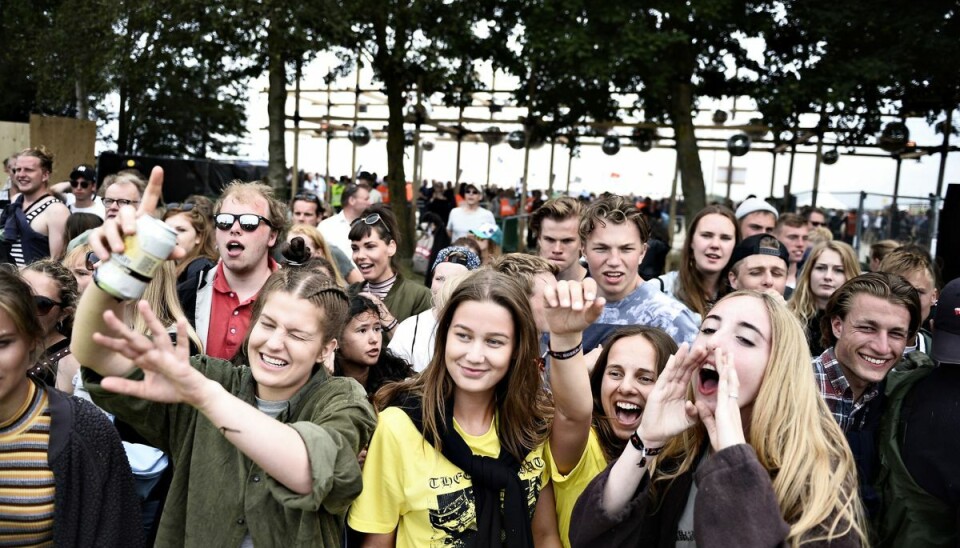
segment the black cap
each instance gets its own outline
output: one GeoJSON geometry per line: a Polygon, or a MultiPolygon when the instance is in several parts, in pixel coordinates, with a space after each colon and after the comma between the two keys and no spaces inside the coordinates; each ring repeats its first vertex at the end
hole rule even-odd
{"type": "Polygon", "coordinates": [[[785,263],[789,265],[789,252],[785,246],[771,234],[757,234],[744,239],[734,247],[729,264],[732,267],[741,260],[752,255],[764,255],[777,256],[784,260],[785,263]]]}
{"type": "Polygon", "coordinates": [[[937,308],[933,320],[933,339],[931,355],[937,361],[943,363],[960,364],[960,277],[948,283],[940,293],[937,303],[937,308]]]}
{"type": "Polygon", "coordinates": [[[76,180],[81,177],[89,181],[96,182],[96,173],[94,168],[87,164],[80,164],[73,169],[70,175],[70,180],[76,180]]]}

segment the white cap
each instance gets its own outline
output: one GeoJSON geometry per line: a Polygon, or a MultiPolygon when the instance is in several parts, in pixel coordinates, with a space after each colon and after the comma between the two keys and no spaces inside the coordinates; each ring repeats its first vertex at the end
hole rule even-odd
{"type": "Polygon", "coordinates": [[[748,215],[755,212],[762,211],[772,213],[777,220],[779,217],[778,211],[774,207],[764,200],[755,197],[751,197],[743,201],[736,210],[735,215],[739,221],[748,215]]]}

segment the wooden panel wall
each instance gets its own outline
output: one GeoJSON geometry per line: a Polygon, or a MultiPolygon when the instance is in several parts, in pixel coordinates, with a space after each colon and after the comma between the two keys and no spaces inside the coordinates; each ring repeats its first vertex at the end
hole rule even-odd
{"type": "Polygon", "coordinates": [[[31,115],[30,120],[30,146],[44,145],[54,156],[54,170],[50,179],[52,183],[69,180],[70,171],[80,163],[95,164],[96,123],[92,121],[67,118],[31,115]]]}

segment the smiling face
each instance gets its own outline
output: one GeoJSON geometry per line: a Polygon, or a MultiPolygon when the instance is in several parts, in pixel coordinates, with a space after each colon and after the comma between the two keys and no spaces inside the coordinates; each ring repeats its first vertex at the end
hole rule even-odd
{"type": "Polygon", "coordinates": [[[539,255],[555,264],[561,272],[565,271],[575,264],[579,260],[581,245],[579,234],[579,218],[574,216],[560,220],[556,220],[548,218],[543,219],[538,241],[539,247],[539,255]]]}
{"type": "Polygon", "coordinates": [[[12,418],[27,397],[30,382],[26,375],[27,371],[31,364],[31,345],[27,338],[18,332],[17,327],[10,315],[5,309],[0,308],[0,421],[5,421],[12,418]]]}
{"type": "Polygon", "coordinates": [[[369,367],[376,365],[381,352],[382,342],[381,324],[379,318],[374,312],[366,311],[352,318],[344,328],[340,342],[339,353],[341,358],[355,364],[369,367]]]}
{"type": "Polygon", "coordinates": [[[714,349],[718,348],[732,356],[739,381],[738,402],[741,409],[750,408],[757,396],[770,355],[771,343],[771,322],[766,308],[759,298],[746,294],[721,300],[704,319],[695,344],[704,345],[710,350],[698,374],[694,376],[694,396],[697,401],[704,401],[710,409],[715,411],[718,385],[714,349]]]}
{"type": "Polygon", "coordinates": [[[357,241],[351,241],[352,257],[360,273],[367,282],[378,283],[388,279],[395,274],[389,260],[396,254],[396,242],[392,240],[385,242],[380,236],[377,230],[370,230],[369,234],[357,241]]]}
{"type": "Polygon", "coordinates": [[[465,301],[458,306],[453,315],[444,350],[444,361],[447,371],[455,385],[455,398],[463,397],[459,394],[493,398],[495,387],[506,375],[510,367],[512,354],[516,344],[513,319],[507,308],[490,301],[465,301]]]}
{"type": "Polygon", "coordinates": [[[616,224],[607,220],[605,224],[598,223],[592,232],[587,236],[583,251],[589,267],[591,277],[596,280],[600,294],[608,301],[616,302],[621,300],[637,288],[639,275],[638,268],[645,252],[645,245],[641,240],[640,231],[634,223],[628,222],[616,224]]]}
{"type": "Polygon", "coordinates": [[[712,274],[720,272],[726,265],[730,258],[733,248],[736,243],[736,227],[728,218],[719,214],[708,214],[701,218],[693,234],[691,242],[691,250],[697,269],[703,273],[712,274]]]}
{"type": "Polygon", "coordinates": [[[902,355],[908,338],[910,322],[910,314],[906,307],[869,294],[861,293],[853,297],[846,318],[834,317],[831,320],[832,331],[837,340],[835,344],[835,353],[845,377],[850,384],[856,398],[864,392],[868,386],[883,380],[902,355]]]}
{"type": "Polygon", "coordinates": [[[269,295],[260,315],[251,329],[247,348],[251,371],[257,383],[258,396],[269,401],[281,401],[290,399],[309,379],[316,364],[322,361],[323,357],[332,351],[336,344],[335,339],[324,345],[321,323],[322,312],[311,302],[282,291],[276,291],[269,295]]]}
{"type": "Polygon", "coordinates": [[[192,224],[188,213],[178,213],[167,218],[163,221],[177,232],[177,245],[184,249],[188,255],[194,248],[200,244],[200,238],[196,230],[192,224]]]}
{"type": "MultiPolygon", "coordinates": [[[[235,221],[229,229],[223,230],[219,228],[215,229],[216,244],[225,268],[237,274],[249,274],[261,269],[267,269],[269,251],[276,241],[277,233],[272,228],[262,221],[252,233],[241,229],[239,221],[235,221]]],[[[225,199],[219,212],[237,215],[252,213],[269,219],[270,214],[267,200],[259,196],[243,203],[232,196],[225,199]]]]}
{"type": "Polygon", "coordinates": [[[28,196],[41,192],[45,190],[50,176],[50,172],[44,169],[41,164],[41,160],[34,156],[22,155],[17,158],[16,181],[18,187],[21,192],[28,196]]]}
{"type": "Polygon", "coordinates": [[[644,336],[636,335],[617,340],[609,350],[607,361],[600,387],[600,400],[604,414],[617,437],[622,440],[628,439],[636,430],[639,425],[643,409],[657,379],[657,356],[655,348],[644,336]]]}
{"type": "Polygon", "coordinates": [[[823,310],[832,295],[846,280],[846,276],[842,259],[839,253],[826,248],[818,257],[812,266],[812,270],[810,274],[810,289],[816,301],[818,309],[823,310]]]}

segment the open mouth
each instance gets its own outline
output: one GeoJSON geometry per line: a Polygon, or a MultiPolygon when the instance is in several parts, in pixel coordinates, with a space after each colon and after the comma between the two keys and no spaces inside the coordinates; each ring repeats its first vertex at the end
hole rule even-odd
{"type": "Polygon", "coordinates": [[[240,254],[245,249],[243,245],[236,241],[231,241],[226,244],[227,255],[232,256],[236,256],[240,254]]]}
{"type": "Polygon", "coordinates": [[[703,365],[699,372],[699,389],[702,394],[707,395],[714,393],[717,390],[719,381],[719,374],[713,366],[703,365]]]}
{"type": "Polygon", "coordinates": [[[861,353],[857,354],[865,361],[873,366],[878,367],[885,365],[888,361],[886,359],[878,358],[871,357],[861,353]]]}
{"type": "Polygon", "coordinates": [[[632,424],[637,422],[640,418],[643,410],[640,405],[630,402],[619,401],[615,403],[615,414],[618,421],[623,424],[632,424]]]}
{"type": "Polygon", "coordinates": [[[262,363],[270,367],[275,368],[283,368],[290,364],[285,361],[278,358],[271,357],[261,353],[259,356],[262,363]]]}

